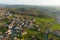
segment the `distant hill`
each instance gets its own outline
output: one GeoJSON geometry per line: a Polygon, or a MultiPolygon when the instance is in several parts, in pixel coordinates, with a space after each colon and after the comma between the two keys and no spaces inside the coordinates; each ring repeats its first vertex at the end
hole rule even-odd
{"type": "Polygon", "coordinates": [[[29,5],[12,5],[4,4],[0,4],[0,7],[5,8],[15,8],[20,11],[21,9],[19,8],[25,8],[28,12],[29,8],[31,11],[31,9],[34,10],[38,9],[36,10],[40,11],[40,12],[36,14],[42,13],[40,14],[44,13],[42,14],[51,14],[49,15],[53,14],[52,15],[60,16],[60,7],[56,6],[41,6],[29,5]]]}

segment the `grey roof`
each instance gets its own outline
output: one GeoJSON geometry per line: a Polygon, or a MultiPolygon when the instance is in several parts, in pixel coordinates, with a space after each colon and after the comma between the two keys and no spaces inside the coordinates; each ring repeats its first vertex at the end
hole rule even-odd
{"type": "Polygon", "coordinates": [[[21,29],[19,27],[15,27],[14,29],[21,29]]]}
{"type": "Polygon", "coordinates": [[[4,38],[4,35],[0,35],[0,38],[4,38]]]}

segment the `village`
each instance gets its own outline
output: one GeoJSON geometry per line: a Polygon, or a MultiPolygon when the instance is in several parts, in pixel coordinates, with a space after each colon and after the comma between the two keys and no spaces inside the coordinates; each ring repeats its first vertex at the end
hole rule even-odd
{"type": "MultiPolygon", "coordinates": [[[[35,29],[36,31],[40,31],[40,29],[38,25],[34,25],[35,21],[35,19],[34,18],[30,19],[26,17],[24,17],[21,19],[19,19],[15,14],[15,17],[8,21],[10,22],[8,24],[4,23],[4,26],[9,29],[2,35],[0,35],[0,40],[8,40],[10,36],[11,34],[11,36],[10,40],[20,40],[16,37],[15,36],[15,35],[18,36],[22,35],[21,36],[28,34],[26,33],[28,32],[23,29],[28,28],[30,30],[35,29]]],[[[7,12],[6,14],[5,11],[4,11],[0,13],[2,14],[0,16],[10,16],[14,14],[7,12]]],[[[0,20],[3,20],[5,18],[0,18],[0,20]]],[[[7,19],[7,18],[6,17],[6,19],[7,19]]]]}
{"type": "MultiPolygon", "coordinates": [[[[0,32],[0,40],[29,40],[28,38],[25,39],[24,38],[23,36],[25,36],[26,37],[26,35],[31,34],[31,39],[30,40],[55,40],[55,38],[53,37],[52,38],[48,39],[48,35],[50,33],[54,35],[56,35],[60,37],[60,31],[59,30],[55,30],[53,31],[49,29],[49,27],[46,27],[45,31],[44,29],[42,29],[41,25],[45,24],[44,22],[41,21],[38,21],[43,24],[38,24],[38,23],[36,23],[37,20],[36,20],[36,17],[33,17],[33,16],[25,16],[26,15],[14,14],[14,13],[5,10],[2,10],[0,11],[0,25],[1,27],[3,26],[4,28],[7,28],[5,29],[6,31],[4,31],[4,33],[0,32]],[[39,37],[38,38],[34,35],[36,33],[37,35],[38,33],[40,34],[41,33],[44,36],[44,34],[47,34],[45,35],[44,39],[39,37]],[[32,31],[32,33],[29,33],[29,31],[28,30],[32,31]],[[44,30],[43,32],[42,30],[44,30]],[[34,32],[36,32],[34,33],[34,32]],[[37,33],[37,32],[39,32],[37,33]],[[2,23],[3,22],[3,23],[2,23]],[[28,30],[27,29],[28,29],[28,30]],[[28,32],[27,31],[28,31],[28,32]],[[40,38],[40,39],[39,38],[40,38]]],[[[52,25],[54,22],[51,23],[52,25]]],[[[49,23],[48,23],[49,24],[49,23]]],[[[41,35],[40,35],[41,36],[41,35]]],[[[27,37],[28,37],[28,36],[27,37]]]]}

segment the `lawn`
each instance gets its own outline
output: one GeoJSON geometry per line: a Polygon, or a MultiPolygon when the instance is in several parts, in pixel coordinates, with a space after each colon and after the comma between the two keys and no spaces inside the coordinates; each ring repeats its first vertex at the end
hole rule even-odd
{"type": "Polygon", "coordinates": [[[46,25],[42,24],[43,29],[45,27],[43,26],[49,25],[45,23],[54,23],[51,25],[51,27],[52,25],[51,30],[60,30],[60,24],[55,23],[52,22],[56,22],[56,20],[52,18],[36,18],[36,22],[37,24],[41,24],[41,22],[44,22],[45,24],[46,25]]]}
{"type": "Polygon", "coordinates": [[[52,28],[50,29],[53,30],[60,30],[60,24],[53,24],[52,28]]]}

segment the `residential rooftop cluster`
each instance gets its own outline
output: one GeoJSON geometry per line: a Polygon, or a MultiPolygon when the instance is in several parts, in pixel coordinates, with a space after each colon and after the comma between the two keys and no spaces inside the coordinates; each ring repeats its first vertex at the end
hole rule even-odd
{"type": "Polygon", "coordinates": [[[35,24],[37,25],[34,25],[36,20],[34,19],[36,18],[30,18],[24,17],[21,19],[17,18],[19,17],[15,17],[13,18],[10,20],[9,20],[8,24],[6,23],[4,23],[4,26],[9,29],[2,35],[0,35],[0,38],[3,40],[8,40],[10,38],[11,40],[15,40],[18,39],[17,36],[19,37],[20,36],[27,35],[27,31],[23,29],[25,29],[26,28],[30,30],[35,29],[36,31],[40,31],[40,29],[39,25],[35,24]],[[14,38],[11,38],[12,36],[14,38]],[[16,37],[14,36],[17,35],[16,37]],[[11,36],[11,37],[10,37],[10,36],[11,36]]]}

